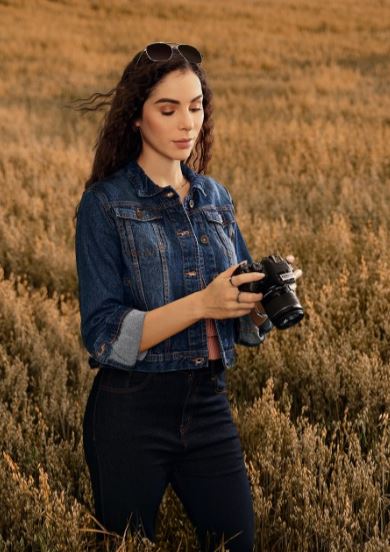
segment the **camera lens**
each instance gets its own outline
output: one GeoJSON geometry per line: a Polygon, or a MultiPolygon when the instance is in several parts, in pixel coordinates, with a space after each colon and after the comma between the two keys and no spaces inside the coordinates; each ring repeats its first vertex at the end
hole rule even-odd
{"type": "Polygon", "coordinates": [[[286,329],[296,324],[303,318],[304,314],[302,308],[293,308],[291,311],[291,309],[286,313],[281,312],[279,311],[276,317],[272,320],[273,324],[279,329],[286,329]]]}
{"type": "Polygon", "coordinates": [[[298,323],[304,317],[304,311],[298,300],[297,296],[291,290],[288,286],[283,286],[276,289],[270,290],[264,297],[262,301],[265,310],[273,324],[279,329],[286,329],[298,323]]]}

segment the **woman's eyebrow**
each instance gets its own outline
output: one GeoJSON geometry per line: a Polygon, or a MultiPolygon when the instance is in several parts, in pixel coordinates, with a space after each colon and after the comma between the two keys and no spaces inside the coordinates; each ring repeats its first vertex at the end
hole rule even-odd
{"type": "MultiPolygon", "coordinates": [[[[153,103],[155,103],[155,104],[159,103],[170,102],[168,103],[180,104],[180,101],[174,99],[166,98],[162,98],[153,103]]],[[[199,95],[192,99],[190,103],[202,97],[204,95],[202,94],[199,95]]]]}

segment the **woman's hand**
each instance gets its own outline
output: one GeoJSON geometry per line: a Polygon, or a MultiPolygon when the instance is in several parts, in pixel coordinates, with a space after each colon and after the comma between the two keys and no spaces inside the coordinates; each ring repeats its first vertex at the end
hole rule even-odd
{"type": "Polygon", "coordinates": [[[262,273],[257,272],[232,275],[235,270],[241,263],[238,263],[231,266],[226,270],[217,275],[211,283],[205,288],[198,293],[201,301],[201,310],[203,314],[203,318],[212,318],[217,319],[234,318],[249,314],[253,309],[257,301],[260,301],[263,297],[262,293],[243,292],[237,289],[238,285],[248,282],[261,280],[265,275],[262,273]]]}
{"type": "MultiPolygon", "coordinates": [[[[297,269],[293,271],[295,279],[296,280],[300,278],[302,276],[303,272],[301,269],[297,269]]],[[[296,258],[292,255],[288,255],[287,257],[286,255],[286,260],[292,265],[295,259],[296,258]]],[[[296,281],[295,283],[290,285],[290,286],[295,292],[296,286],[296,281]]]]}

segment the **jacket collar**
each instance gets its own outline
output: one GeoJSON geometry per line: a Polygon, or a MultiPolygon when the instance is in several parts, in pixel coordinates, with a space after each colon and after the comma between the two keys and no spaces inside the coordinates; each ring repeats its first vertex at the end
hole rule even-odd
{"type": "MultiPolygon", "coordinates": [[[[137,162],[136,160],[130,160],[125,167],[125,171],[127,176],[131,182],[138,196],[143,197],[148,197],[156,195],[159,193],[164,192],[164,188],[157,185],[152,181],[137,162]]],[[[189,180],[191,187],[191,191],[196,188],[202,192],[204,196],[207,196],[206,187],[206,177],[194,171],[182,161],[180,161],[181,169],[184,176],[189,180]]]]}

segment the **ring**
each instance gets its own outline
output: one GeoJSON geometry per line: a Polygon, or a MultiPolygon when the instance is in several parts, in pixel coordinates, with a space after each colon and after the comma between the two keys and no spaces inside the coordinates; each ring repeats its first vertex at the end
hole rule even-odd
{"type": "Polygon", "coordinates": [[[232,281],[232,276],[230,276],[229,279],[230,282],[233,287],[238,287],[234,285],[232,281]]]}

